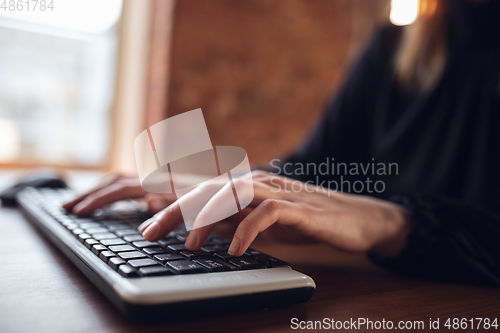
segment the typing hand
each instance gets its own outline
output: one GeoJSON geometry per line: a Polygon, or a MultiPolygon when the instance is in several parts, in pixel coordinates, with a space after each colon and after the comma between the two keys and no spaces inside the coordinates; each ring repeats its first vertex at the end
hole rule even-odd
{"type": "Polygon", "coordinates": [[[175,194],[164,195],[149,193],[143,190],[137,177],[130,177],[122,175],[109,175],[97,186],[69,202],[64,204],[63,208],[79,216],[84,216],[90,214],[96,209],[100,208],[108,204],[121,200],[127,199],[144,198],[148,204],[149,210],[154,213],[158,212],[176,200],[175,194]]]}
{"type": "MultiPolygon", "coordinates": [[[[230,255],[241,256],[260,232],[275,230],[274,234],[282,234],[281,230],[286,229],[296,235],[298,239],[305,238],[327,243],[341,250],[352,252],[374,251],[386,255],[396,255],[404,247],[409,230],[409,224],[405,210],[396,204],[370,197],[329,191],[311,184],[301,183],[300,191],[292,191],[298,185],[292,186],[293,180],[261,171],[254,171],[251,175],[253,180],[254,198],[250,205],[229,219],[238,223],[229,251],[230,255]],[[275,232],[281,228],[280,232],[275,232]]],[[[139,228],[147,240],[154,241],[161,239],[183,222],[180,204],[190,201],[197,202],[200,191],[194,190],[186,194],[150,219],[142,224],[139,228]]],[[[186,247],[191,250],[199,250],[215,227],[215,224],[205,225],[202,220],[210,210],[219,208],[225,195],[215,195],[200,212],[186,241],[186,247]]],[[[248,178],[242,177],[233,182],[249,182],[248,178]]]]}

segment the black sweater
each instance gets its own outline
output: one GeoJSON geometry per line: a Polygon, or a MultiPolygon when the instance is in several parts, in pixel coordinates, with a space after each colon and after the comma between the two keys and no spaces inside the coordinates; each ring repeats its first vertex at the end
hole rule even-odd
{"type": "Polygon", "coordinates": [[[448,29],[448,60],[443,74],[437,85],[431,91],[405,91],[399,87],[395,79],[393,60],[402,31],[399,27],[386,27],[376,35],[353,68],[345,84],[326,109],[324,116],[304,144],[291,156],[281,162],[281,167],[288,163],[286,175],[304,181],[318,182],[332,180],[354,183],[357,179],[365,184],[362,192],[360,184],[349,192],[376,196],[403,204],[410,213],[412,229],[407,246],[398,258],[385,258],[373,254],[369,256],[377,263],[412,274],[456,280],[500,284],[500,176],[500,167],[500,0],[482,5],[473,5],[464,0],[448,0],[450,7],[448,29]],[[340,170],[342,174],[303,172],[297,168],[299,164],[332,162],[346,163],[349,168],[340,170]],[[351,163],[366,165],[375,164],[375,175],[370,167],[368,174],[350,172],[351,163]],[[393,168],[391,174],[376,174],[379,164],[397,163],[397,170],[393,168]],[[378,186],[380,193],[373,189],[373,181],[383,181],[378,186]],[[367,176],[372,182],[371,193],[366,187],[367,176]]]}

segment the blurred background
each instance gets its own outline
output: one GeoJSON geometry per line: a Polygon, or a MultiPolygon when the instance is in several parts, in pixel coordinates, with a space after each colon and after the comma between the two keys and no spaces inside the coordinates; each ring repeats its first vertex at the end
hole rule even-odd
{"type": "MultiPolygon", "coordinates": [[[[126,171],[135,172],[133,142],[137,134],[149,126],[168,117],[201,107],[214,145],[234,145],[246,149],[251,163],[261,163],[292,151],[318,118],[330,96],[338,89],[362,48],[377,29],[386,24],[410,24],[416,17],[419,0],[105,0],[54,0],[45,2],[46,10],[9,9],[9,3],[0,9],[0,167],[52,166],[66,168],[126,171]]],[[[17,6],[36,3],[26,1],[14,1],[17,6]]]]}

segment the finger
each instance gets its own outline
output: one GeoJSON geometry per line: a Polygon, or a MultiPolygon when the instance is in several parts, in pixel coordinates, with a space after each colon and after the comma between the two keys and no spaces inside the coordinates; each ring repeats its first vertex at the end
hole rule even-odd
{"type": "Polygon", "coordinates": [[[183,218],[181,210],[179,204],[179,200],[178,200],[172,204],[161,211],[148,221],[144,222],[139,228],[139,230],[143,231],[143,237],[147,240],[153,242],[159,240],[175,229],[183,222],[183,218]]]}
{"type": "Polygon", "coordinates": [[[80,216],[86,215],[92,213],[96,209],[117,201],[125,199],[136,198],[144,196],[146,193],[140,185],[133,185],[125,183],[116,183],[108,186],[89,195],[75,206],[73,209],[73,213],[80,216]]]}
{"type": "Polygon", "coordinates": [[[119,174],[120,175],[110,175],[104,178],[102,182],[101,183],[90,190],[80,195],[74,199],[64,204],[63,203],[63,208],[68,211],[71,211],[72,208],[91,194],[96,192],[124,178],[124,176],[119,174]]]}
{"type": "Polygon", "coordinates": [[[267,176],[263,176],[256,179],[258,181],[273,187],[285,187],[285,189],[287,185],[291,185],[295,180],[290,179],[285,177],[271,174],[267,174],[267,176]]]}
{"type": "MultiPolygon", "coordinates": [[[[231,183],[227,183],[216,193],[208,201],[199,212],[193,224],[193,229],[186,242],[186,246],[189,246],[190,250],[198,250],[206,241],[215,226],[215,222],[223,221],[233,217],[231,220],[235,221],[234,217],[235,215],[239,218],[238,222],[243,220],[249,213],[249,210],[240,211],[235,214],[233,213],[235,202],[233,191],[231,183]]],[[[247,189],[253,185],[254,196],[252,201],[249,206],[256,206],[263,201],[270,198],[279,199],[284,198],[280,194],[271,192],[271,188],[264,184],[256,182],[250,184],[247,180],[237,179],[233,181],[240,184],[234,184],[241,189],[247,189]]],[[[206,200],[206,198],[193,195],[188,199],[196,202],[196,200],[206,200]]],[[[203,188],[199,193],[203,196],[203,188]]]]}
{"type": "Polygon", "coordinates": [[[242,176],[243,177],[250,177],[253,179],[257,179],[262,177],[266,177],[270,175],[272,175],[272,173],[262,170],[254,170],[242,176]]]}
{"type": "Polygon", "coordinates": [[[153,213],[156,213],[160,211],[177,200],[177,196],[174,193],[166,195],[154,193],[149,193],[147,194],[146,195],[145,200],[148,206],[148,210],[153,213]]]}
{"type": "Polygon", "coordinates": [[[144,230],[143,235],[147,241],[155,241],[160,239],[173,230],[181,223],[184,221],[184,217],[180,208],[182,206],[189,211],[190,210],[194,212],[198,211],[197,206],[211,194],[216,192],[221,188],[221,184],[218,182],[209,182],[196,187],[192,190],[181,197],[180,198],[158,214],[158,217],[152,219],[140,227],[144,230]]]}
{"type": "MultiPolygon", "coordinates": [[[[185,245],[189,250],[196,251],[200,249],[205,243],[210,235],[216,227],[216,223],[213,223],[206,226],[196,228],[191,231],[186,241],[185,245]]],[[[238,212],[223,220],[218,222],[239,223],[254,209],[246,207],[238,212]]]]}
{"type": "Polygon", "coordinates": [[[295,244],[308,244],[317,243],[318,240],[308,235],[303,234],[298,232],[292,227],[277,223],[275,223],[264,231],[260,233],[258,237],[261,237],[280,242],[284,243],[295,244]]]}
{"type": "MultiPolygon", "coordinates": [[[[184,221],[180,207],[197,207],[202,202],[206,201],[207,196],[213,195],[209,202],[210,206],[205,205],[198,214],[193,225],[193,230],[213,223],[207,220],[208,216],[213,216],[209,213],[227,205],[230,200],[234,200],[231,184],[227,183],[222,187],[223,191],[221,191],[221,183],[208,183],[203,185],[198,186],[180,198],[166,209],[167,213],[161,215],[160,217],[152,219],[147,224],[141,225],[145,239],[149,241],[155,241],[160,239],[173,230],[184,221]],[[231,198],[229,201],[226,194],[231,193],[231,198]]],[[[284,197],[280,194],[270,192],[270,187],[264,184],[254,182],[254,199],[250,205],[256,205],[266,199],[271,198],[281,199],[284,197]]],[[[202,237],[199,238],[193,248],[206,241],[207,233],[202,233],[202,237]]],[[[234,182],[240,182],[245,181],[239,179],[234,182]]],[[[223,219],[215,219],[218,221],[223,219]]]]}
{"type": "Polygon", "coordinates": [[[219,222],[225,222],[229,223],[238,224],[255,208],[251,207],[248,207],[248,206],[244,208],[237,213],[219,222]]]}
{"type": "Polygon", "coordinates": [[[143,233],[147,227],[159,218],[160,214],[159,214],[162,210],[170,205],[175,202],[177,198],[175,194],[166,194],[148,193],[145,198],[148,205],[148,210],[156,215],[148,219],[139,225],[138,230],[143,233]]]}
{"type": "Polygon", "coordinates": [[[286,200],[290,199],[290,194],[279,190],[274,187],[267,184],[259,181],[260,182],[253,182],[254,188],[254,196],[249,206],[252,207],[256,207],[265,200],[268,199],[286,200]]]}
{"type": "Polygon", "coordinates": [[[310,193],[329,193],[329,189],[321,186],[317,186],[313,184],[296,180],[281,176],[270,174],[266,176],[256,179],[260,182],[273,187],[273,191],[285,193],[295,193],[304,191],[310,193]]]}
{"type": "Polygon", "coordinates": [[[277,222],[285,225],[296,226],[302,221],[304,221],[304,212],[292,203],[287,201],[269,199],[264,201],[247,216],[239,225],[233,237],[232,242],[228,251],[233,256],[242,256],[255,239],[259,233],[267,229],[268,227],[277,222]]]}
{"type": "MultiPolygon", "coordinates": [[[[203,188],[199,192],[200,195],[194,195],[189,198],[189,200],[195,201],[206,202],[199,212],[193,224],[193,229],[199,228],[206,225],[222,220],[234,214],[234,209],[236,209],[236,203],[231,182],[227,183],[219,190],[207,201],[203,188]]],[[[253,191],[253,198],[249,205],[251,207],[255,207],[263,201],[267,199],[286,199],[281,193],[276,192],[272,192],[270,187],[264,184],[257,182],[249,182],[249,180],[239,179],[233,180],[235,187],[241,189],[239,199],[249,194],[241,192],[249,189],[253,191]]],[[[197,203],[192,206],[199,206],[199,204],[197,203]]]]}
{"type": "Polygon", "coordinates": [[[196,195],[197,192],[200,191],[200,185],[181,197],[165,209],[161,211],[148,221],[145,221],[139,228],[143,233],[144,238],[149,241],[155,241],[160,239],[176,228],[179,224],[183,222],[184,220],[180,206],[184,202],[189,202],[189,198],[196,195]]]}
{"type": "Polygon", "coordinates": [[[291,179],[277,174],[266,171],[260,170],[255,170],[253,171],[236,178],[252,179],[255,180],[260,180],[272,177],[277,177],[285,179],[291,179]]]}
{"type": "Polygon", "coordinates": [[[198,250],[203,246],[215,227],[215,223],[213,223],[206,226],[194,229],[190,232],[186,240],[185,245],[188,250],[194,251],[198,250]]]}
{"type": "MultiPolygon", "coordinates": [[[[154,222],[157,220],[156,213],[154,216],[146,220],[139,225],[137,229],[142,233],[154,222]]],[[[160,213],[159,211],[158,214],[160,213]]]]}
{"type": "Polygon", "coordinates": [[[272,187],[276,189],[276,188],[281,190],[281,188],[285,189],[290,188],[293,182],[297,181],[286,177],[285,177],[271,173],[259,170],[256,170],[246,174],[236,179],[245,179],[252,180],[255,182],[260,182],[272,187]]]}

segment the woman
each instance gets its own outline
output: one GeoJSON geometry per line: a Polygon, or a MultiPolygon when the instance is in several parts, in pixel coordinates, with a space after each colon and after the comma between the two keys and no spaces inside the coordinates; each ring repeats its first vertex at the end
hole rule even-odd
{"type": "MultiPolygon", "coordinates": [[[[344,86],[326,110],[324,117],[303,146],[293,155],[271,170],[284,173],[283,166],[287,166],[287,174],[303,182],[298,190],[283,190],[294,184],[292,179],[261,171],[253,172],[255,198],[250,206],[231,218],[239,223],[229,250],[232,255],[241,256],[258,234],[264,231],[280,239],[299,241],[309,240],[325,242],[339,249],[352,252],[367,252],[374,261],[389,267],[414,274],[496,284],[500,284],[500,205],[500,178],[495,176],[500,164],[495,148],[500,145],[499,117],[500,107],[500,1],[443,0],[423,1],[422,14],[416,23],[405,28],[389,27],[379,32],[354,67],[344,86]],[[306,174],[297,169],[300,165],[325,163],[325,158],[340,163],[361,165],[372,162],[398,165],[397,172],[390,174],[373,174],[373,181],[383,181],[383,191],[369,191],[366,187],[354,194],[328,191],[309,182],[339,180],[339,174],[306,174]]],[[[64,206],[77,214],[84,215],[103,205],[119,199],[146,196],[135,179],[117,177],[64,206]]],[[[175,196],[147,194],[151,211],[162,211],[140,227],[146,239],[152,241],[159,240],[183,221],[175,196]]],[[[193,251],[199,249],[213,229],[214,224],[191,231],[185,246],[193,251]]],[[[347,173],[342,180],[352,184],[366,176],[347,173]]],[[[190,200],[188,195],[178,200],[190,200]]]]}

